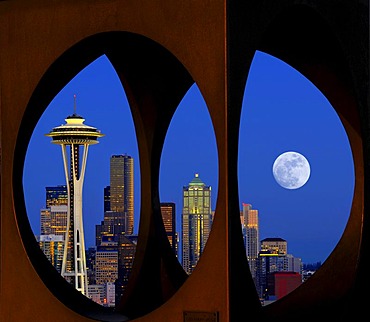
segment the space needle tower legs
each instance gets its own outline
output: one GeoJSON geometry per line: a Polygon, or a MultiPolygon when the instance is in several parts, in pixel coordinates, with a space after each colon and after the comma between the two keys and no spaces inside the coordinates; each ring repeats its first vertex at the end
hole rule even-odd
{"type": "Polygon", "coordinates": [[[86,169],[86,162],[88,147],[87,143],[83,145],[83,156],[80,172],[78,163],[79,157],[79,152],[80,146],[77,144],[70,144],[70,160],[76,161],[70,163],[70,169],[68,172],[68,158],[67,145],[62,143],[62,150],[66,182],[70,182],[67,186],[69,198],[69,209],[70,211],[67,220],[67,232],[65,239],[65,243],[61,274],[72,283],[74,283],[75,288],[87,296],[87,275],[83,225],[82,210],[82,192],[85,169],[86,169]],[[73,252],[68,251],[73,247],[73,252]],[[70,173],[70,177],[68,177],[68,173],[70,173]]]}
{"type": "Polygon", "coordinates": [[[82,198],[83,185],[86,168],[86,164],[89,145],[98,143],[97,138],[103,136],[100,131],[93,127],[83,124],[85,119],[75,113],[65,119],[66,124],[54,128],[46,136],[52,137],[52,143],[60,145],[62,149],[63,162],[68,194],[67,228],[64,243],[64,251],[62,265],[61,275],[84,295],[88,296],[86,260],[83,223],[82,198]],[[79,157],[82,151],[82,158],[79,157]]]}

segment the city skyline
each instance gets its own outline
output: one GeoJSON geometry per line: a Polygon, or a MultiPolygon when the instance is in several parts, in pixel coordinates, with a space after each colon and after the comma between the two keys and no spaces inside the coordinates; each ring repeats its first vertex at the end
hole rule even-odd
{"type": "MultiPolygon", "coordinates": [[[[339,240],[349,215],[353,189],[353,166],[348,142],[338,118],[322,95],[302,76],[288,66],[265,54],[259,52],[251,69],[242,111],[238,176],[240,209],[243,203],[248,203],[259,210],[261,225],[261,237],[280,237],[288,240],[289,252],[307,262],[324,261],[339,240]],[[312,175],[304,187],[290,192],[276,184],[272,175],[272,163],[279,154],[288,150],[297,150],[308,158],[312,167],[312,175]],[[318,119],[311,110],[323,112],[318,119]],[[315,141],[307,148],[304,143],[310,139],[315,141]],[[300,120],[304,120],[311,126],[302,127],[300,120]],[[255,115],[256,110],[247,106],[257,106],[260,111],[255,115]],[[322,190],[315,192],[318,183],[322,190]],[[307,86],[303,89],[299,88],[303,82],[307,86]],[[264,94],[269,85],[269,95],[264,94]],[[329,121],[336,124],[327,127],[329,121]],[[315,150],[319,150],[321,156],[317,156],[315,150]],[[333,195],[341,196],[333,201],[333,195]],[[324,132],[329,138],[322,137],[324,132]],[[285,134],[285,128],[291,129],[285,134]],[[294,109],[299,106],[299,113],[294,109]],[[289,203],[283,203],[290,198],[289,203]]],[[[133,156],[135,173],[135,232],[137,232],[140,207],[140,169],[134,128],[124,91],[109,61],[103,55],[79,74],[55,97],[40,120],[31,139],[25,162],[24,183],[26,206],[32,228],[38,232],[40,210],[45,206],[45,186],[65,184],[62,174],[61,158],[44,135],[54,126],[61,123],[73,110],[73,95],[77,94],[77,113],[86,118],[86,122],[101,129],[106,135],[90,154],[87,168],[84,211],[86,246],[93,245],[93,227],[103,219],[103,188],[109,184],[109,157],[114,154],[127,154],[133,156]],[[104,142],[113,137],[118,137],[119,144],[104,142]],[[40,165],[35,162],[41,150],[44,154],[40,165]],[[117,119],[124,121],[124,125],[117,123],[117,119]],[[33,173],[38,173],[37,181],[33,173]]],[[[217,197],[217,150],[210,118],[200,92],[195,83],[181,102],[169,129],[162,154],[160,177],[160,202],[175,202],[177,211],[177,227],[182,208],[181,197],[182,187],[188,184],[196,172],[207,185],[212,186],[212,210],[215,210],[217,197]],[[189,134],[196,132],[195,136],[189,139],[189,134]]]]}

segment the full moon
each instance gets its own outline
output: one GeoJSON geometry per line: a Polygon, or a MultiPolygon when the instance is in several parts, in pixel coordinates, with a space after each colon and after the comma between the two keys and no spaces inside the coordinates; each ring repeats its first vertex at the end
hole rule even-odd
{"type": "Polygon", "coordinates": [[[308,180],[310,176],[310,165],[307,159],[301,154],[297,152],[289,151],[282,154],[278,156],[274,162],[273,167],[273,173],[274,177],[278,184],[284,188],[289,189],[297,189],[303,186],[308,180]]]}

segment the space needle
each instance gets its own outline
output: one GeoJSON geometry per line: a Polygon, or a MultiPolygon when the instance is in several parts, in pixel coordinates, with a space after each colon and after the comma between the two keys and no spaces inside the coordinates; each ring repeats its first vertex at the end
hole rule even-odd
{"type": "Polygon", "coordinates": [[[88,150],[89,145],[98,144],[98,138],[104,136],[98,129],[84,124],[85,119],[76,114],[76,95],[74,95],[74,113],[65,119],[66,123],[53,128],[49,133],[44,135],[52,138],[52,143],[60,145],[62,149],[63,162],[67,186],[68,198],[67,224],[64,244],[64,248],[61,275],[78,290],[86,296],[88,296],[86,260],[83,223],[82,200],[82,193],[88,150]]]}

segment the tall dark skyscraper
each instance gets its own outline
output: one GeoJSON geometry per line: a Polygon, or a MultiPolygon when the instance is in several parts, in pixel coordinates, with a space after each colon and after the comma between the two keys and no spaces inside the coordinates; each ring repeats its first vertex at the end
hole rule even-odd
{"type": "Polygon", "coordinates": [[[110,206],[110,186],[106,186],[104,189],[104,212],[109,211],[110,211],[111,207],[110,206]]]}
{"type": "Polygon", "coordinates": [[[176,255],[177,255],[177,251],[178,247],[177,243],[176,222],[176,210],[175,203],[171,202],[164,202],[160,204],[162,218],[165,230],[171,246],[176,255]]]}
{"type": "Polygon", "coordinates": [[[204,184],[196,173],[195,176],[188,186],[183,187],[183,201],[182,224],[182,265],[185,271],[189,274],[193,271],[203,251],[211,229],[212,223],[211,200],[211,187],[204,184]]]}
{"type": "Polygon", "coordinates": [[[116,284],[116,303],[118,303],[122,295],[126,288],[128,283],[129,277],[131,273],[136,251],[137,241],[137,235],[130,235],[120,234],[118,241],[118,279],[115,284],[116,284]]]}
{"type": "Polygon", "coordinates": [[[252,277],[255,281],[256,275],[256,264],[258,259],[258,255],[260,251],[259,229],[259,225],[258,210],[256,209],[252,209],[252,204],[243,203],[242,216],[242,226],[244,241],[246,252],[246,254],[248,261],[252,277]]]}
{"type": "Polygon", "coordinates": [[[110,159],[110,186],[104,187],[104,219],[100,225],[96,225],[96,245],[97,249],[101,248],[102,242],[108,238],[113,240],[115,244],[114,248],[118,255],[118,262],[116,268],[118,277],[114,284],[116,301],[118,302],[124,291],[127,285],[129,276],[131,272],[136,249],[136,242],[137,236],[133,236],[134,224],[134,186],[133,157],[126,155],[113,155],[110,159]]]}
{"type": "Polygon", "coordinates": [[[52,143],[60,145],[62,149],[63,161],[68,194],[68,204],[67,231],[65,237],[65,243],[61,275],[68,281],[78,290],[88,297],[86,260],[84,234],[82,212],[82,193],[88,150],[88,146],[99,143],[97,139],[103,135],[98,129],[84,124],[85,119],[75,113],[65,119],[66,124],[53,128],[46,136],[52,137],[52,143]]]}
{"type": "Polygon", "coordinates": [[[112,155],[110,161],[110,210],[119,213],[123,213],[125,217],[126,227],[125,233],[129,235],[133,234],[134,228],[134,174],[133,157],[126,155],[112,155]]]}

